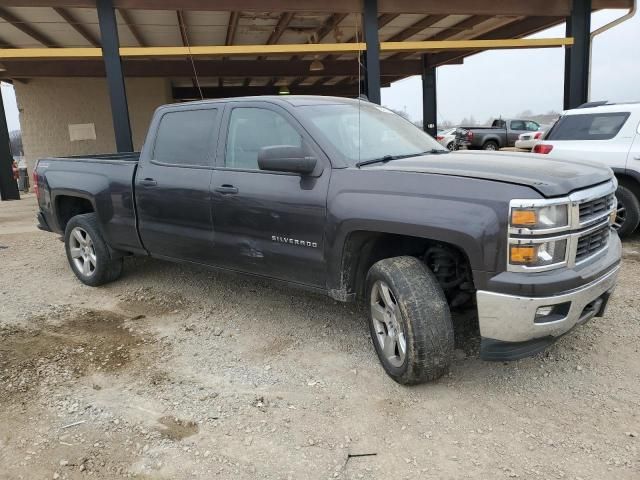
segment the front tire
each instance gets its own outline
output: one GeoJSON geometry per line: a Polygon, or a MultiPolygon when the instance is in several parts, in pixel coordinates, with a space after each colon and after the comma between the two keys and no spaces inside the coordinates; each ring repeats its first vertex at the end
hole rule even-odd
{"type": "Polygon", "coordinates": [[[617,231],[619,236],[622,238],[629,236],[635,231],[640,223],[640,202],[633,192],[624,186],[619,185],[616,192],[616,196],[618,203],[616,218],[614,222],[614,227],[617,231]]]}
{"type": "Polygon", "coordinates": [[[392,379],[401,384],[410,385],[436,380],[446,373],[450,365],[454,346],[454,335],[450,312],[444,294],[432,272],[418,258],[404,256],[381,260],[372,266],[367,276],[367,306],[369,310],[369,323],[372,340],[379,359],[386,372],[392,379]]]}
{"type": "Polygon", "coordinates": [[[100,230],[96,214],[89,213],[75,216],[69,220],[65,229],[65,249],[70,266],[77,278],[83,283],[90,286],[98,286],[115,280],[122,274],[123,258],[112,259],[109,250],[100,230]]]}

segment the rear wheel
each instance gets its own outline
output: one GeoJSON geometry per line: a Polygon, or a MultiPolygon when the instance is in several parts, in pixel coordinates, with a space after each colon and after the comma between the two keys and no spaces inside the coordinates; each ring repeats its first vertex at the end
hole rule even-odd
{"type": "Polygon", "coordinates": [[[485,142],[483,146],[483,150],[495,151],[499,149],[498,143],[492,140],[488,140],[490,141],[485,142]]]}
{"type": "Polygon", "coordinates": [[[436,380],[448,371],[454,346],[453,328],[449,309],[444,294],[435,277],[418,258],[404,256],[381,260],[372,266],[367,277],[367,294],[370,331],[375,350],[383,367],[388,375],[397,382],[403,384],[415,384],[436,380]]]}
{"type": "Polygon", "coordinates": [[[123,258],[112,259],[105,241],[102,236],[95,213],[89,213],[75,216],[69,220],[65,230],[65,249],[69,263],[74,273],[80,281],[89,286],[96,286],[113,281],[121,275],[123,263],[123,258]]]}
{"type": "Polygon", "coordinates": [[[640,204],[633,192],[624,186],[619,185],[616,192],[616,196],[618,203],[614,227],[617,230],[620,237],[625,237],[631,235],[637,228],[640,223],[640,204]]]}
{"type": "Polygon", "coordinates": [[[452,141],[447,144],[447,149],[451,151],[453,151],[457,150],[457,147],[455,141],[452,141]]]}

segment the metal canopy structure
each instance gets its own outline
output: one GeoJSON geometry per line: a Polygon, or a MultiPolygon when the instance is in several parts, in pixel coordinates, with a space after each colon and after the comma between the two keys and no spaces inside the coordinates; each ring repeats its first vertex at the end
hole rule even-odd
{"type": "Polygon", "coordinates": [[[277,93],[285,87],[290,93],[355,96],[364,91],[372,101],[380,102],[380,88],[410,75],[423,75],[424,128],[435,134],[436,67],[463,62],[465,57],[492,48],[522,48],[565,47],[567,54],[566,97],[571,106],[586,100],[586,79],[588,74],[589,18],[593,9],[632,8],[632,0],[390,0],[4,0],[0,9],[0,80],[23,81],[37,77],[107,77],[118,150],[131,151],[131,137],[123,77],[162,77],[170,79],[174,100],[277,93]],[[567,21],[567,38],[526,40],[529,35],[567,21]]]}

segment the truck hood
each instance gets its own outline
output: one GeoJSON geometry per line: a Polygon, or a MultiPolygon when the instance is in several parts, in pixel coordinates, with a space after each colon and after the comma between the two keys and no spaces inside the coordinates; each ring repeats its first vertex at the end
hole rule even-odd
{"type": "Polygon", "coordinates": [[[384,164],[375,164],[368,168],[384,169],[385,170],[460,176],[528,186],[536,190],[545,197],[557,197],[566,195],[577,190],[610,180],[612,175],[609,167],[592,162],[550,159],[538,154],[499,152],[485,152],[465,151],[439,155],[430,155],[394,160],[384,164]]]}

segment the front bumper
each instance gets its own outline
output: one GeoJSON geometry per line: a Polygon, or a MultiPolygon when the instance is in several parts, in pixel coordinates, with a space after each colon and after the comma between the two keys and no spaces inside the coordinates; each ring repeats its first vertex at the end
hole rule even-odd
{"type": "Polygon", "coordinates": [[[545,348],[577,325],[584,323],[596,316],[602,316],[608,300],[616,284],[619,269],[619,265],[587,285],[554,296],[532,297],[504,294],[486,291],[477,291],[477,303],[481,338],[481,358],[488,360],[513,360],[535,354],[545,348]],[[537,315],[541,307],[554,307],[551,314],[545,316],[537,315]]]}

